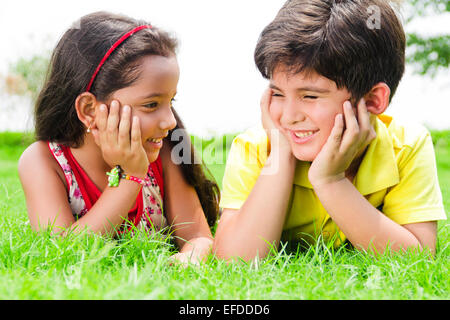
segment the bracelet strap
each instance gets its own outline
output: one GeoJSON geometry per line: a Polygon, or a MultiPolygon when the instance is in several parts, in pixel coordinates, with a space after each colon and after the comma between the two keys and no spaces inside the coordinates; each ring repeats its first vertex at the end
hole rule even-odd
{"type": "Polygon", "coordinates": [[[144,186],[146,186],[150,185],[150,178],[149,180],[148,176],[144,179],[139,178],[134,176],[131,176],[126,174],[122,174],[121,177],[123,179],[133,181],[138,183],[144,186]]]}
{"type": "Polygon", "coordinates": [[[147,175],[145,179],[143,179],[133,176],[125,174],[122,169],[119,165],[116,165],[111,171],[106,173],[108,177],[108,186],[113,187],[118,187],[120,178],[136,182],[144,186],[147,186],[151,184],[150,180],[148,176],[147,175]]]}

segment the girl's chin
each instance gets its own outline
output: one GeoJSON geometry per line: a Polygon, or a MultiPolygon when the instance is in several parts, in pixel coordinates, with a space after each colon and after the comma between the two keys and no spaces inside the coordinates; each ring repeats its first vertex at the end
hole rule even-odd
{"type": "Polygon", "coordinates": [[[159,150],[157,151],[150,151],[146,150],[146,152],[149,163],[151,163],[157,160],[157,159],[159,155],[159,150]]]}

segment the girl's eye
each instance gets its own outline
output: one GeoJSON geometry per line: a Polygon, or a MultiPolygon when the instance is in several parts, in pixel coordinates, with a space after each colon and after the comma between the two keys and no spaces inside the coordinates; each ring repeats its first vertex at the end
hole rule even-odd
{"type": "Polygon", "coordinates": [[[282,97],[282,94],[278,93],[273,93],[272,96],[275,97],[282,97]]]}
{"type": "Polygon", "coordinates": [[[148,104],[142,105],[146,108],[153,109],[157,107],[158,105],[158,103],[157,102],[153,102],[148,104]]]}
{"type": "Polygon", "coordinates": [[[317,99],[317,96],[313,96],[307,95],[309,96],[304,96],[305,99],[309,99],[312,100],[317,99]]]}

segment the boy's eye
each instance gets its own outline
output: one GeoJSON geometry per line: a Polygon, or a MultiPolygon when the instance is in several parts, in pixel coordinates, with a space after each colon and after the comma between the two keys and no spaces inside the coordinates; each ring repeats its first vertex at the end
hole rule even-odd
{"type": "Polygon", "coordinates": [[[317,99],[317,96],[314,96],[308,95],[303,97],[306,99],[311,99],[312,100],[317,99]]]}
{"type": "Polygon", "coordinates": [[[282,97],[282,94],[278,93],[275,93],[275,92],[271,95],[274,97],[282,97]]]}

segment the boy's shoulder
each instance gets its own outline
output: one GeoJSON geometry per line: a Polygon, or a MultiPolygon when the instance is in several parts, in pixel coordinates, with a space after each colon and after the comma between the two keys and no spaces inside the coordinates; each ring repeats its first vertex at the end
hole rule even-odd
{"type": "Polygon", "coordinates": [[[253,126],[240,133],[234,138],[233,143],[236,144],[248,144],[257,146],[260,145],[266,145],[268,141],[268,138],[266,132],[262,126],[253,126]]]}
{"type": "Polygon", "coordinates": [[[390,116],[390,115],[383,114],[378,116],[378,119],[384,124],[387,129],[387,132],[392,142],[394,149],[400,150],[403,149],[414,149],[425,140],[430,137],[430,133],[426,127],[418,123],[410,122],[401,120],[397,117],[390,116]]]}

